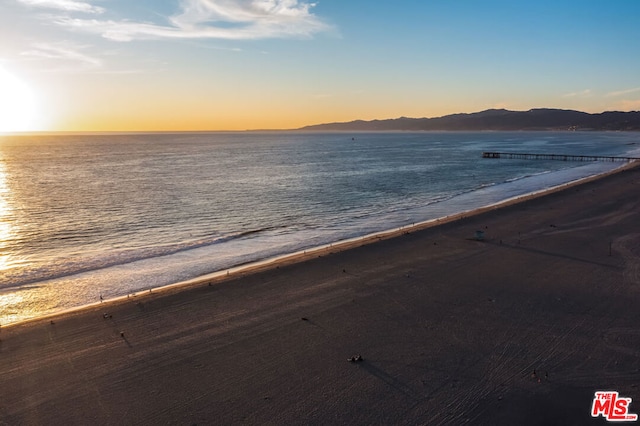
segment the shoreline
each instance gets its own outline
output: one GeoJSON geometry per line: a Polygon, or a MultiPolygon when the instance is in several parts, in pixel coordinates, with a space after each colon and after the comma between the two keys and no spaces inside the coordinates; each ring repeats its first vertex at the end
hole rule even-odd
{"type": "MultiPolygon", "coordinates": [[[[640,161],[630,161],[612,170],[598,174],[581,178],[575,180],[525,194],[512,197],[493,203],[473,209],[415,223],[408,225],[341,240],[311,248],[283,254],[268,258],[237,265],[207,274],[152,289],[154,291],[198,285],[209,282],[213,282],[222,278],[230,278],[235,274],[249,273],[263,269],[291,262],[301,262],[308,258],[312,258],[316,255],[333,251],[337,252],[372,243],[383,239],[394,238],[405,234],[435,227],[457,221],[465,218],[483,214],[487,212],[545,196],[612,175],[634,167],[640,167],[640,161]]],[[[121,296],[110,300],[122,300],[128,296],[121,296]]]]}
{"type": "Polygon", "coordinates": [[[226,277],[209,286],[208,282],[172,288],[18,325],[0,329],[0,424],[47,424],[52,417],[64,424],[418,424],[603,424],[589,415],[595,390],[614,390],[633,400],[630,411],[637,414],[640,397],[640,315],[640,259],[640,168],[636,165],[559,190],[441,224],[360,245],[282,262],[226,277]],[[474,231],[486,230],[483,242],[473,238],[474,231]]]}
{"type": "Polygon", "coordinates": [[[44,320],[58,316],[123,302],[150,294],[157,294],[167,291],[174,291],[208,283],[214,284],[233,278],[238,274],[242,275],[291,263],[303,262],[318,255],[346,250],[368,244],[385,239],[398,237],[405,234],[439,226],[484,213],[548,195],[621,172],[630,168],[640,167],[640,161],[630,161],[612,170],[582,178],[525,194],[512,197],[480,207],[437,218],[427,220],[408,225],[341,240],[306,249],[236,265],[189,279],[157,287],[146,288],[128,294],[53,312],[31,318],[3,324],[0,327],[7,328],[35,321],[44,320]]]}

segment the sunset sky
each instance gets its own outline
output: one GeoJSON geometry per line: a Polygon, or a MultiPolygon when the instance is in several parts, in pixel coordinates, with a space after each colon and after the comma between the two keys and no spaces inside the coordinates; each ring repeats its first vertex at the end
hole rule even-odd
{"type": "Polygon", "coordinates": [[[435,117],[458,112],[475,112],[490,108],[525,110],[542,107],[573,109],[589,112],[640,110],[640,0],[568,1],[427,0],[421,1],[321,0],[315,1],[279,0],[0,0],[0,131],[118,131],[283,129],[326,122],[406,117],[435,117]]]}

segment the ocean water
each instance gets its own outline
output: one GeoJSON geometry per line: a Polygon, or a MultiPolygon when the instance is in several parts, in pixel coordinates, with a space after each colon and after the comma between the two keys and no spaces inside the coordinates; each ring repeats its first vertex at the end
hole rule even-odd
{"type": "Polygon", "coordinates": [[[175,283],[242,264],[457,213],[610,170],[622,163],[542,161],[481,159],[482,151],[503,151],[622,156],[637,155],[640,139],[638,133],[580,132],[480,132],[360,133],[205,133],[105,135],[0,136],[0,324],[11,323],[115,297],[175,283]]]}

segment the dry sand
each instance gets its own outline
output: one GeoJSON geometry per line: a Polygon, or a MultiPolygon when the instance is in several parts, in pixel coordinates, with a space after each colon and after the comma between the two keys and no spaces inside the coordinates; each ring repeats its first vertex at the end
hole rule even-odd
{"type": "Polygon", "coordinates": [[[456,221],[341,251],[317,253],[303,261],[286,261],[270,267],[180,289],[174,288],[0,329],[0,424],[318,424],[589,424],[594,390],[615,390],[632,399],[631,412],[640,413],[640,169],[635,168],[565,190],[456,221]],[[474,241],[475,230],[485,230],[485,241],[474,241]],[[346,361],[358,353],[365,359],[359,363],[346,361]]]}

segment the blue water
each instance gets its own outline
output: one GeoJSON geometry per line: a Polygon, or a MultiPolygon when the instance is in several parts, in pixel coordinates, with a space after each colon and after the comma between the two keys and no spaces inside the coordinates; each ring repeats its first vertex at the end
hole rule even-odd
{"type": "Polygon", "coordinates": [[[98,300],[171,284],[240,264],[464,211],[616,168],[621,163],[506,160],[481,159],[482,151],[507,151],[593,155],[634,155],[640,138],[637,133],[573,132],[425,132],[417,133],[215,133],[66,136],[0,136],[0,325],[91,303],[98,300]]]}

